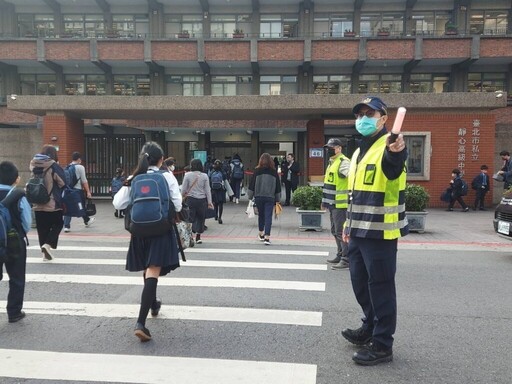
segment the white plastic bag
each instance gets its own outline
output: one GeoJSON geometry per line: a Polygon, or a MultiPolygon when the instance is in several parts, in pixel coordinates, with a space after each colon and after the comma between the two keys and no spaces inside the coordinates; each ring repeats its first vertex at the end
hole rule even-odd
{"type": "Polygon", "coordinates": [[[246,213],[248,216],[248,218],[254,218],[255,216],[254,208],[252,200],[250,200],[247,206],[246,213]]]}

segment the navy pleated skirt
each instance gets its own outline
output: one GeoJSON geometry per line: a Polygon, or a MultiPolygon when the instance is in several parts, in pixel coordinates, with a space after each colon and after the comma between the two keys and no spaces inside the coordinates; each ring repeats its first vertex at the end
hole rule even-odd
{"type": "Polygon", "coordinates": [[[126,270],[133,272],[146,270],[151,265],[161,267],[160,276],[163,276],[180,266],[178,248],[175,232],[172,230],[163,235],[154,237],[143,238],[131,236],[130,243],[127,255],[126,266],[126,270]]]}

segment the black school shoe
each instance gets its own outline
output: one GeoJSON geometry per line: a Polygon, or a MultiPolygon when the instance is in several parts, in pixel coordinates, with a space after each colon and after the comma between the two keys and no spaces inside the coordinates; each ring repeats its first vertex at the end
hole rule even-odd
{"type": "Polygon", "coordinates": [[[146,342],[150,340],[151,340],[151,335],[149,331],[145,326],[140,323],[137,323],[136,325],[134,334],[139,338],[141,342],[146,342]]]}
{"type": "Polygon", "coordinates": [[[24,311],[20,311],[17,315],[14,316],[9,318],[8,321],[9,323],[13,323],[17,322],[25,317],[26,315],[24,311]]]}
{"type": "Polygon", "coordinates": [[[372,331],[367,329],[363,329],[363,327],[356,329],[351,329],[345,328],[341,333],[343,337],[351,343],[360,346],[368,344],[372,339],[372,331]]]}
{"type": "Polygon", "coordinates": [[[380,347],[370,342],[370,344],[354,354],[352,358],[354,362],[358,364],[363,365],[369,366],[392,361],[393,359],[393,355],[392,348],[388,348],[380,347]]]}
{"type": "Polygon", "coordinates": [[[159,312],[161,308],[162,303],[161,299],[156,298],[151,307],[151,315],[154,317],[158,316],[159,312]]]}

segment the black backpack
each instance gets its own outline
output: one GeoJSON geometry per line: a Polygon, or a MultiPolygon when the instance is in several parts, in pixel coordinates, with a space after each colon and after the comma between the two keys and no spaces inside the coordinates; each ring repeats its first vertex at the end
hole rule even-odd
{"type": "Polygon", "coordinates": [[[80,179],[76,176],[76,165],[71,163],[64,170],[65,177],[65,181],[66,185],[72,188],[77,184],[80,179]]]}
{"type": "Polygon", "coordinates": [[[27,200],[28,200],[30,204],[47,204],[50,200],[50,195],[48,190],[44,183],[44,179],[46,174],[50,169],[51,167],[44,171],[41,170],[37,171],[34,169],[32,177],[28,181],[25,187],[27,200]]]}
{"type": "Polygon", "coordinates": [[[462,196],[466,196],[468,193],[468,185],[465,180],[461,179],[460,195],[462,196]]]}
{"type": "Polygon", "coordinates": [[[21,247],[21,242],[26,235],[21,224],[21,217],[18,206],[19,200],[25,195],[24,191],[18,188],[16,188],[9,192],[8,191],[0,191],[1,196],[6,192],[6,195],[0,203],[0,262],[10,261],[16,258],[20,255],[21,247]]]}

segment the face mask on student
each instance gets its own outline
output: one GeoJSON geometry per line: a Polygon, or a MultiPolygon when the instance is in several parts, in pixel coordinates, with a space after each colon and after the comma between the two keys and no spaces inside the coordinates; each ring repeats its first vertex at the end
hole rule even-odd
{"type": "Polygon", "coordinates": [[[174,165],[170,165],[172,166],[168,167],[171,172],[173,172],[175,170],[175,166],[174,165]]]}
{"type": "Polygon", "coordinates": [[[373,134],[377,131],[377,124],[380,118],[363,116],[362,118],[358,118],[355,123],[356,130],[363,136],[367,137],[372,135],[373,134]]]}

